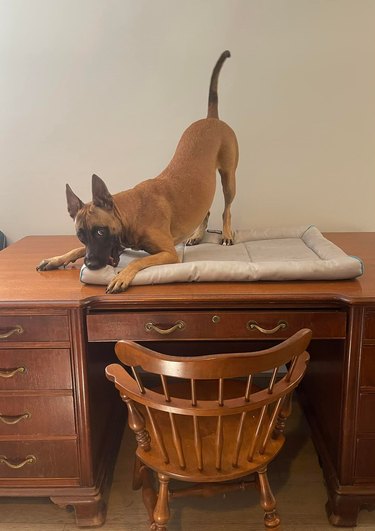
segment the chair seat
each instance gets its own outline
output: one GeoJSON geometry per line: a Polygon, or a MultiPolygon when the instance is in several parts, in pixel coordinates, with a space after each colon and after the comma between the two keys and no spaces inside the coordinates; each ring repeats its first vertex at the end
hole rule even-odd
{"type": "MultiPolygon", "coordinates": [[[[252,440],[249,434],[254,434],[261,409],[251,411],[246,414],[243,431],[243,440],[237,466],[233,466],[236,442],[240,415],[223,416],[223,449],[220,470],[216,466],[217,417],[199,417],[198,421],[202,447],[203,463],[203,469],[199,471],[194,434],[193,417],[184,415],[175,415],[174,418],[178,432],[183,442],[185,467],[178,466],[179,461],[174,444],[169,413],[158,411],[153,412],[154,418],[158,425],[170,461],[166,464],[157,441],[148,414],[144,407],[139,405],[139,409],[144,416],[147,429],[151,437],[151,450],[146,452],[139,446],[137,450],[137,455],[144,464],[157,472],[162,472],[176,479],[198,482],[217,482],[219,477],[220,481],[236,479],[252,473],[265,466],[282,448],[285,439],[282,434],[276,439],[270,438],[262,454],[259,453],[259,444],[255,449],[252,460],[248,461],[248,446],[245,440],[252,440]]],[[[217,381],[213,382],[208,380],[197,382],[197,393],[203,400],[216,400],[218,395],[217,381]]],[[[237,380],[225,380],[224,399],[243,396],[245,389],[245,382],[237,380]]],[[[180,382],[169,386],[170,393],[173,397],[184,398],[190,398],[190,385],[186,382],[180,382]]]]}

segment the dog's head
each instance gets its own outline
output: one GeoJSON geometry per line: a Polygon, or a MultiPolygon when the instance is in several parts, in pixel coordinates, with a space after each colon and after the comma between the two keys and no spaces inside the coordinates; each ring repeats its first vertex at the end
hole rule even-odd
{"type": "Polygon", "coordinates": [[[113,199],[104,182],[98,176],[92,175],[92,202],[85,204],[75,195],[68,184],[66,186],[66,191],[68,211],[70,215],[75,221],[76,232],[79,239],[86,247],[86,252],[84,261],[86,266],[90,269],[99,269],[109,264],[117,267],[121,250],[121,224],[115,213],[115,209],[113,199]]]}

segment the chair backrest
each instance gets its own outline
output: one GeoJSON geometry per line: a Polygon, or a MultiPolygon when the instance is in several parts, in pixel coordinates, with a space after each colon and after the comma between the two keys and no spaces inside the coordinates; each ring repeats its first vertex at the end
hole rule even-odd
{"type": "MultiPolygon", "coordinates": [[[[202,440],[205,436],[202,432],[203,417],[214,419],[215,427],[214,447],[207,450],[215,454],[215,468],[220,471],[223,460],[223,427],[226,417],[236,417],[235,423],[232,427],[234,441],[229,458],[233,467],[237,467],[240,454],[246,451],[248,462],[252,460],[256,451],[257,455],[264,453],[269,440],[283,432],[285,417],[282,412],[285,399],[299,383],[304,374],[309,356],[306,350],[311,338],[311,330],[303,329],[280,344],[262,351],[186,357],[165,355],[130,341],[119,341],[115,348],[117,356],[122,363],[131,369],[128,373],[120,364],[109,365],[106,369],[107,378],[114,382],[122,397],[128,406],[133,402],[142,404],[145,408],[158,450],[162,454],[164,463],[170,463],[170,453],[163,440],[163,426],[157,425],[162,411],[168,418],[173,436],[174,454],[178,456],[179,465],[182,471],[186,466],[184,446],[185,435],[180,432],[181,423],[177,419],[182,415],[191,418],[192,438],[198,469],[202,471],[204,461],[202,440]],[[247,430],[245,419],[248,413],[258,409],[255,431],[251,441],[243,432],[247,430]],[[156,374],[160,384],[156,390],[148,384],[150,379],[145,377],[145,373],[156,374]],[[259,374],[265,384],[259,388],[259,374]],[[242,448],[246,439],[246,450],[242,448]],[[188,385],[181,386],[181,381],[188,385]]],[[[143,445],[146,451],[150,451],[149,440],[143,445]]]]}

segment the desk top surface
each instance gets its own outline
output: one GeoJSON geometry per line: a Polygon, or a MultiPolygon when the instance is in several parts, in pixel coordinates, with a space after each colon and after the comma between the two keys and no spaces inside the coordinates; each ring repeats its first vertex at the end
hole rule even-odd
{"type": "Polygon", "coordinates": [[[80,262],[70,265],[66,269],[42,272],[36,271],[36,265],[44,258],[64,253],[79,245],[75,236],[30,236],[22,239],[0,252],[0,308],[6,308],[28,306],[48,307],[52,306],[69,307],[85,306],[95,309],[150,308],[199,307],[265,305],[286,306],[307,305],[328,305],[341,303],[358,304],[375,304],[375,232],[341,233],[325,233],[326,237],[340,247],[348,254],[360,257],[364,263],[364,274],[356,280],[334,281],[252,282],[190,283],[130,287],[125,293],[105,295],[105,286],[83,285],[79,279],[80,262]]]}

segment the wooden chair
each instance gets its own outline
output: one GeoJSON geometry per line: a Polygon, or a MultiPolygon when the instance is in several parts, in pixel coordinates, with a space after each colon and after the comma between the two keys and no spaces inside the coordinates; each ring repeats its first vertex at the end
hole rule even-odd
{"type": "Polygon", "coordinates": [[[277,528],[281,522],[276,510],[276,501],[268,483],[267,466],[283,447],[285,422],[291,411],[291,393],[303,378],[309,356],[306,350],[311,338],[311,330],[303,329],[277,346],[256,352],[183,357],[165,355],[129,341],[119,341],[115,348],[118,359],[128,367],[128,371],[118,364],[109,365],[106,369],[107,378],[113,381],[128,409],[128,424],[135,433],[137,445],[133,484],[136,489],[142,487],[144,503],[148,511],[152,530],[166,531],[169,518],[169,500],[186,494],[209,495],[219,492],[248,488],[249,483],[234,481],[254,473],[260,492],[260,503],[264,511],[265,528],[277,528]],[[169,487],[170,478],[197,484],[191,487],[172,491],[169,487]],[[146,373],[156,375],[161,387],[155,389],[146,384],[146,373]],[[154,491],[152,471],[156,471],[159,482],[158,494],[154,491]],[[265,386],[254,385],[260,376],[267,378],[265,386]]]}

